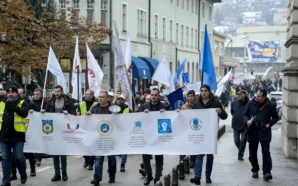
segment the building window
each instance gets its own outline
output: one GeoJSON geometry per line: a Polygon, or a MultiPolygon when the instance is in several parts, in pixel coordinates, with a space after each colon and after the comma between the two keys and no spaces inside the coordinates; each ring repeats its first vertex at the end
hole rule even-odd
{"type": "Polygon", "coordinates": [[[176,43],[178,46],[179,42],[179,23],[176,23],[176,43]]]}
{"type": "Polygon", "coordinates": [[[219,55],[222,56],[223,56],[223,42],[219,42],[219,55]]]}
{"type": "Polygon", "coordinates": [[[198,10],[199,7],[198,6],[198,0],[195,0],[196,13],[197,16],[199,11],[198,10]]]}
{"type": "Polygon", "coordinates": [[[177,6],[178,8],[179,6],[179,1],[181,0],[176,0],[177,6]]]}
{"type": "Polygon", "coordinates": [[[155,15],[155,38],[158,39],[158,15],[155,15]]]}
{"type": "Polygon", "coordinates": [[[187,11],[189,11],[189,0],[187,0],[187,11]]]}
{"type": "Polygon", "coordinates": [[[212,18],[212,8],[213,7],[209,6],[209,19],[211,22],[212,18]]]}
{"type": "Polygon", "coordinates": [[[195,33],[195,47],[197,50],[198,46],[198,30],[196,28],[195,33]]]}
{"type": "Polygon", "coordinates": [[[197,61],[196,66],[196,70],[195,68],[196,74],[196,81],[200,80],[199,79],[199,72],[198,74],[199,70],[199,63],[197,61]]]}
{"type": "Polygon", "coordinates": [[[205,17],[205,3],[203,1],[202,6],[202,17],[205,17]]]}
{"type": "Polygon", "coordinates": [[[146,12],[142,10],[139,10],[138,8],[138,35],[145,36],[146,36],[146,12]]]}
{"type": "Polygon", "coordinates": [[[73,8],[75,9],[79,9],[79,0],[73,0],[73,8]]]}
{"type": "Polygon", "coordinates": [[[201,32],[201,50],[203,48],[204,40],[204,33],[206,32],[202,31],[201,32]]]}
{"type": "MultiPolygon", "coordinates": [[[[190,66],[188,61],[187,63],[187,72],[189,73],[190,71],[190,66]]],[[[189,75],[190,75],[191,74],[189,74],[189,75]]]]}
{"type": "Polygon", "coordinates": [[[94,20],[93,15],[94,11],[92,10],[88,10],[87,13],[87,22],[90,24],[94,23],[93,22],[93,18],[94,20]]]}
{"type": "Polygon", "coordinates": [[[195,9],[194,5],[194,1],[196,0],[192,0],[192,6],[191,4],[192,13],[194,13],[194,7],[195,9]]]}
{"type": "Polygon", "coordinates": [[[186,27],[186,45],[188,48],[189,44],[189,27],[186,27]]]}
{"type": "Polygon", "coordinates": [[[94,9],[94,0],[87,0],[87,9],[94,9]]]}
{"type": "Polygon", "coordinates": [[[173,0],[170,0],[170,3],[173,3],[173,0]]]}
{"type": "Polygon", "coordinates": [[[66,5],[65,0],[60,0],[60,9],[65,9],[66,7],[66,5]]]}
{"type": "Polygon", "coordinates": [[[184,9],[184,1],[186,0],[182,0],[182,9],[184,9]]]}
{"type": "Polygon", "coordinates": [[[108,6],[107,8],[108,4],[108,1],[106,0],[102,0],[101,3],[101,10],[107,10],[108,6]]]}
{"type": "Polygon", "coordinates": [[[127,5],[126,4],[122,4],[122,31],[127,31],[127,5]]]}
{"type": "Polygon", "coordinates": [[[181,44],[183,47],[184,43],[184,27],[185,26],[181,25],[181,44]]]}
{"type": "Polygon", "coordinates": [[[214,43],[214,51],[215,55],[218,55],[219,53],[219,43],[220,42],[216,41],[214,43]]]}
{"type": "Polygon", "coordinates": [[[163,18],[163,39],[165,42],[166,38],[166,18],[163,18]]]}
{"type": "Polygon", "coordinates": [[[193,28],[191,28],[191,39],[190,37],[191,41],[191,48],[193,48],[193,44],[194,40],[193,35],[193,28]]]}
{"type": "Polygon", "coordinates": [[[194,62],[192,62],[192,77],[191,78],[194,83],[195,80],[194,73],[195,69],[194,62]]]}
{"type": "Polygon", "coordinates": [[[174,41],[173,40],[173,37],[172,39],[173,35],[173,22],[174,21],[170,20],[170,42],[174,41]]]}
{"type": "Polygon", "coordinates": [[[172,64],[174,63],[171,62],[169,63],[170,67],[170,71],[172,75],[172,71],[173,69],[172,68],[172,64]]]}

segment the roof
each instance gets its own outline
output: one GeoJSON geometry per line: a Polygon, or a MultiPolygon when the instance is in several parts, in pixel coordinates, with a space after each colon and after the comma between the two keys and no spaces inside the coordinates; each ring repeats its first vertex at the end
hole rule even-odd
{"type": "Polygon", "coordinates": [[[223,34],[215,30],[213,30],[213,35],[219,36],[220,37],[225,38],[227,37],[223,34]]]}

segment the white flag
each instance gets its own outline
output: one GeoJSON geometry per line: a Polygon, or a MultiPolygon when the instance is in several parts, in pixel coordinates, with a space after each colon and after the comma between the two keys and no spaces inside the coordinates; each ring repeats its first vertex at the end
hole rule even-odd
{"type": "Polygon", "coordinates": [[[96,60],[94,56],[86,43],[87,54],[88,72],[88,77],[89,89],[94,91],[95,93],[95,97],[98,97],[102,87],[102,80],[104,76],[104,74],[102,70],[96,60]]]}
{"type": "Polygon", "coordinates": [[[123,55],[120,44],[120,42],[116,26],[116,23],[114,19],[113,22],[113,29],[112,27],[115,44],[115,53],[116,67],[119,80],[122,92],[126,98],[127,96],[130,100],[132,96],[132,92],[130,87],[129,80],[127,75],[127,71],[123,55]]]}
{"type": "Polygon", "coordinates": [[[131,48],[130,35],[131,34],[127,33],[126,42],[126,46],[124,56],[125,66],[126,64],[126,69],[129,69],[131,65],[132,61],[131,56],[131,48]]]}
{"type": "Polygon", "coordinates": [[[49,54],[48,59],[47,71],[48,69],[55,77],[56,75],[57,80],[57,84],[62,86],[65,94],[68,93],[68,85],[63,73],[60,65],[56,57],[54,52],[50,46],[49,54]]]}
{"type": "Polygon", "coordinates": [[[72,87],[73,89],[72,94],[72,98],[77,99],[80,101],[82,100],[82,86],[81,75],[82,67],[80,62],[79,47],[78,40],[78,36],[76,36],[76,41],[75,52],[73,62],[72,80],[72,87]],[[79,68],[79,72],[77,72],[77,65],[79,68]],[[79,80],[78,77],[78,73],[79,75],[79,80]],[[78,86],[79,84],[79,88],[78,86]]]}
{"type": "Polygon", "coordinates": [[[164,55],[163,57],[159,63],[152,77],[152,80],[158,81],[158,82],[163,84],[170,88],[171,90],[172,92],[175,86],[174,85],[173,79],[171,75],[170,69],[169,67],[166,59],[164,55]]]}
{"type": "Polygon", "coordinates": [[[230,70],[223,78],[219,83],[218,82],[217,89],[215,95],[219,97],[222,93],[225,87],[226,82],[230,80],[232,74],[232,70],[230,70]]]}

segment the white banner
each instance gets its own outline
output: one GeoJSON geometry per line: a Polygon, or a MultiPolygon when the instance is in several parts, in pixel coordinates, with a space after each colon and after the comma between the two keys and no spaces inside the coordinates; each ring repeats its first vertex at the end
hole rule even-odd
{"type": "Polygon", "coordinates": [[[178,112],[174,111],[142,113],[120,114],[96,114],[89,116],[76,116],[53,113],[47,113],[43,114],[36,112],[29,114],[27,121],[28,129],[26,135],[25,152],[44,153],[54,155],[94,155],[98,156],[103,155],[132,154],[161,154],[178,155],[185,154],[189,155],[204,154],[215,154],[217,147],[218,121],[218,116],[214,109],[202,109],[198,110],[185,110],[178,112]]]}

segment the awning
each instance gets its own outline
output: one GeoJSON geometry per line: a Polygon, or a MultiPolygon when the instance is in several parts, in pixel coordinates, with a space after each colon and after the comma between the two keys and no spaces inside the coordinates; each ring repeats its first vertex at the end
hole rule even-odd
{"type": "Polygon", "coordinates": [[[149,79],[151,78],[151,74],[150,69],[147,64],[146,62],[141,59],[136,57],[132,57],[132,66],[133,76],[134,78],[143,79],[149,79]]]}
{"type": "Polygon", "coordinates": [[[156,68],[157,68],[159,61],[155,59],[151,58],[143,57],[138,57],[142,59],[146,62],[150,69],[151,73],[152,76],[154,73],[156,68]]]}

